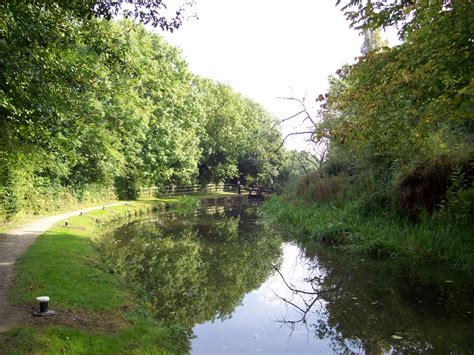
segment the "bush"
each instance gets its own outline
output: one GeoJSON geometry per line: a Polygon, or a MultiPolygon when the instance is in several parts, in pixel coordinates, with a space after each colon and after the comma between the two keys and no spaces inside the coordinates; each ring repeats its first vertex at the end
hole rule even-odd
{"type": "MultiPolygon", "coordinates": [[[[451,157],[447,155],[441,155],[428,161],[424,161],[419,163],[413,168],[400,177],[396,185],[397,204],[401,212],[412,220],[417,221],[424,211],[431,214],[442,206],[446,204],[448,197],[454,202],[458,193],[465,194],[466,187],[472,184],[474,177],[474,156],[470,156],[461,158],[451,157]]],[[[456,207],[452,202],[451,209],[456,207]]]]}
{"type": "Polygon", "coordinates": [[[359,209],[360,213],[364,216],[369,216],[382,213],[383,212],[389,215],[392,211],[393,205],[391,197],[389,193],[383,190],[369,193],[359,193],[359,209]]]}
{"type": "Polygon", "coordinates": [[[14,186],[8,182],[0,191],[0,198],[1,210],[0,215],[1,219],[8,220],[20,210],[20,205],[19,200],[16,195],[14,190],[14,186]]]}
{"type": "Polygon", "coordinates": [[[106,187],[96,184],[87,185],[79,187],[71,188],[65,187],[57,180],[53,180],[49,177],[39,176],[32,172],[25,169],[10,170],[5,169],[0,176],[2,183],[0,186],[0,221],[11,220],[15,215],[22,214],[38,214],[76,206],[80,202],[90,202],[101,201],[111,199],[106,187]]]}
{"type": "Polygon", "coordinates": [[[3,185],[0,185],[0,217],[5,220],[9,220],[16,214],[23,209],[24,203],[25,195],[29,189],[26,183],[28,178],[27,174],[19,170],[4,168],[0,175],[3,185]]]}
{"type": "Polygon", "coordinates": [[[298,183],[298,194],[312,200],[319,202],[325,202],[336,198],[348,187],[348,181],[346,177],[342,176],[338,176],[320,177],[317,172],[316,173],[308,174],[301,177],[298,183]]]}
{"type": "Polygon", "coordinates": [[[451,186],[449,187],[445,197],[441,203],[437,212],[437,216],[442,218],[455,220],[455,221],[463,223],[469,223],[474,221],[474,182],[472,178],[468,180],[465,176],[465,173],[461,173],[460,170],[453,172],[451,179],[451,186]]]}
{"type": "Polygon", "coordinates": [[[138,181],[136,177],[132,175],[125,176],[119,176],[115,178],[115,187],[117,195],[120,200],[135,200],[139,198],[139,188],[138,181]]]}

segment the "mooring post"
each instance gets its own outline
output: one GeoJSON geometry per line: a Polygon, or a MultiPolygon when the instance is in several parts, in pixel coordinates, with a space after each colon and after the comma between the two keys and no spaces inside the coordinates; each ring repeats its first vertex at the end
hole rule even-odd
{"type": "Polygon", "coordinates": [[[55,314],[55,311],[49,310],[49,302],[50,298],[47,296],[38,296],[40,297],[36,297],[36,299],[39,303],[39,311],[36,310],[31,313],[35,316],[50,316],[55,314]]]}

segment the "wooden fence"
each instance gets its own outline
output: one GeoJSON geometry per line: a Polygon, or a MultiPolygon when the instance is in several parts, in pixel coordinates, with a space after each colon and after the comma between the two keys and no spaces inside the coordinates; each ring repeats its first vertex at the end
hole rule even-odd
{"type": "Polygon", "coordinates": [[[140,191],[139,198],[165,197],[187,195],[198,193],[207,192],[238,192],[238,184],[233,184],[222,183],[218,184],[198,185],[175,185],[163,187],[154,187],[140,188],[140,191]]]}

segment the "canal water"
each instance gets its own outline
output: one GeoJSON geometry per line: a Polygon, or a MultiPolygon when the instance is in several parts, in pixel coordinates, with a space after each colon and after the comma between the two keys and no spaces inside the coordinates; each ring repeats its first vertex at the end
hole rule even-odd
{"type": "Polygon", "coordinates": [[[412,266],[389,260],[375,260],[324,247],[309,249],[295,241],[285,240],[259,217],[258,208],[240,198],[236,200],[217,200],[204,202],[199,210],[190,215],[162,214],[129,223],[117,229],[103,240],[102,247],[115,271],[123,274],[147,304],[155,317],[169,324],[178,324],[187,330],[191,354],[262,353],[266,354],[401,353],[471,354],[474,350],[474,284],[472,275],[453,271],[439,266],[412,266]]]}

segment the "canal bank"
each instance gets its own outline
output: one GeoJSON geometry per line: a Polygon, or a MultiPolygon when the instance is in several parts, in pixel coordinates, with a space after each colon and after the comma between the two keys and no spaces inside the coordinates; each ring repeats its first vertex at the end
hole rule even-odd
{"type": "Polygon", "coordinates": [[[188,345],[187,338],[179,327],[164,326],[160,323],[148,317],[145,309],[120,276],[113,274],[103,266],[102,257],[92,240],[107,226],[120,224],[135,218],[141,218],[152,210],[163,210],[170,206],[177,209],[185,210],[194,208],[198,199],[210,198],[220,198],[228,195],[216,194],[202,194],[191,198],[172,198],[124,203],[117,206],[109,206],[87,213],[72,213],[76,216],[67,216],[67,226],[64,221],[58,223],[41,235],[33,246],[28,249],[15,266],[16,275],[13,288],[9,289],[8,303],[4,306],[7,316],[0,320],[3,330],[0,334],[0,354],[77,352],[123,352],[128,351],[169,352],[173,353],[185,351],[188,345]],[[49,318],[32,318],[29,309],[38,307],[34,299],[41,294],[51,297],[50,308],[57,312],[56,316],[49,318]]]}
{"type": "Polygon", "coordinates": [[[371,259],[332,248],[311,248],[290,238],[284,240],[249,201],[236,197],[233,201],[221,198],[204,200],[197,210],[192,200],[182,199],[182,206],[163,214],[146,213],[157,204],[147,203],[102,210],[69,220],[69,226],[58,226],[39,239],[37,246],[44,245],[27,260],[22,260],[26,283],[19,276],[18,291],[27,293],[30,286],[37,290],[28,295],[18,294],[14,298],[30,300],[39,290],[47,292],[52,300],[50,307],[58,312],[58,318],[39,319],[3,334],[0,340],[0,353],[56,353],[60,352],[113,353],[253,353],[257,352],[276,353],[409,352],[467,353],[474,345],[473,300],[472,277],[468,274],[454,274],[435,265],[427,268],[412,267],[388,260],[371,259]],[[98,224],[106,237],[91,242],[91,231],[96,230],[98,224]],[[38,256],[50,259],[51,267],[36,262],[38,256]],[[50,273],[54,278],[40,279],[50,273]]]}

